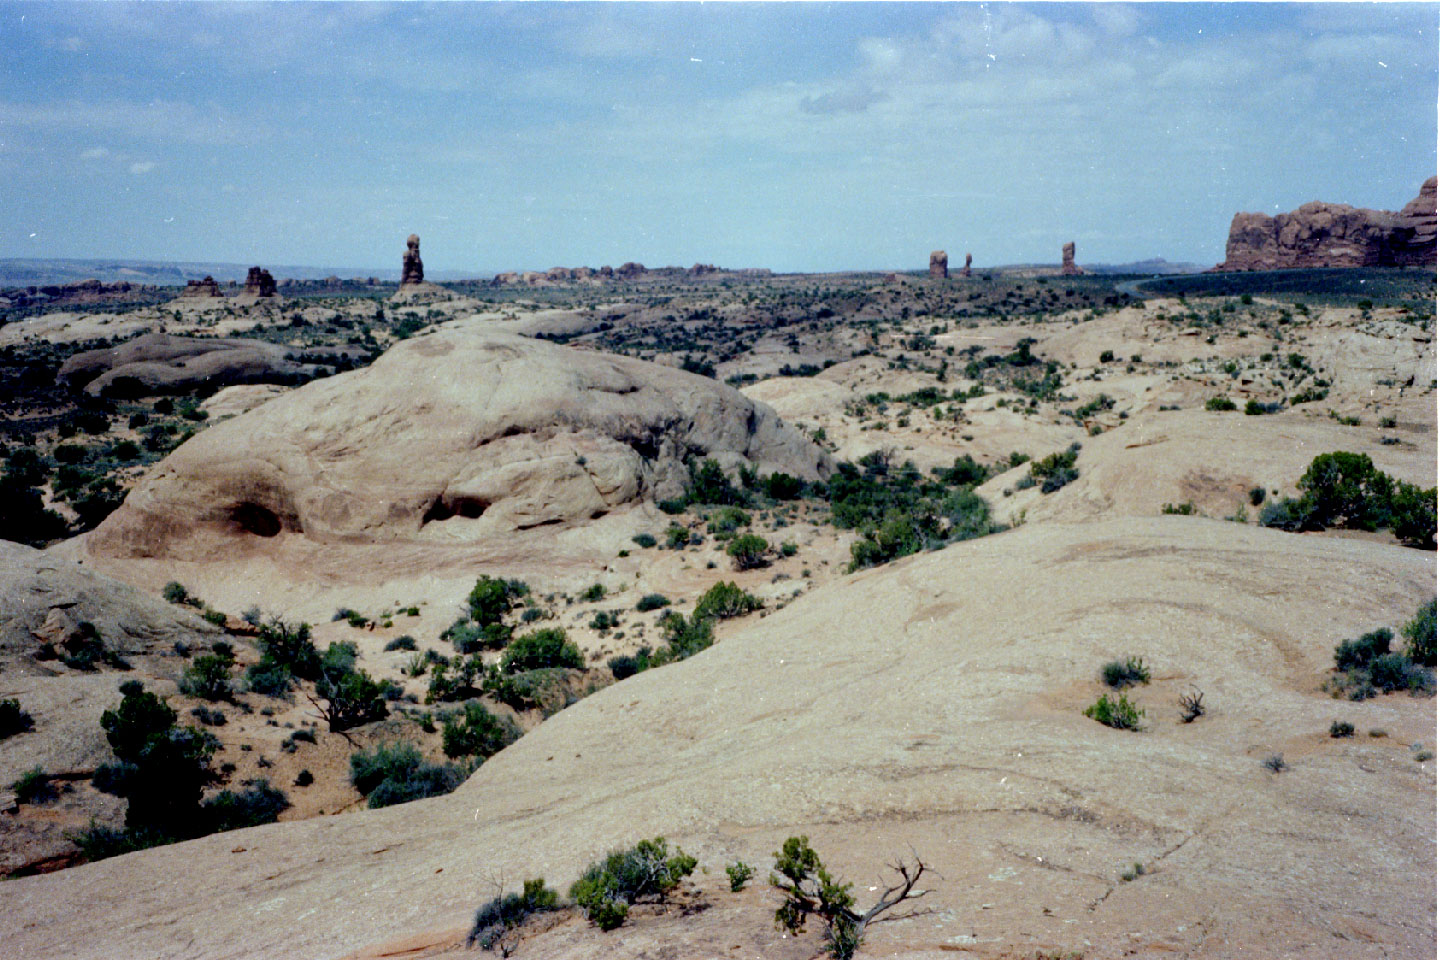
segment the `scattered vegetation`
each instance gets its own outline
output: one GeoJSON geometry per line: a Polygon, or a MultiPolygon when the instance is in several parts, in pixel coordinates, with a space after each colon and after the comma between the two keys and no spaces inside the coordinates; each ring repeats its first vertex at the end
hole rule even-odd
{"type": "Polygon", "coordinates": [[[696,868],[697,861],[678,848],[671,854],[665,837],[658,837],[652,840],[642,840],[634,848],[614,851],[602,860],[592,863],[570,889],[570,896],[585,911],[588,918],[603,930],[613,930],[624,922],[630,906],[641,901],[663,902],[669,893],[696,868]]]}
{"type": "Polygon", "coordinates": [[[372,750],[355,752],[350,759],[350,779],[352,784],[367,800],[367,805],[373,809],[446,794],[454,790],[464,779],[463,770],[450,764],[434,764],[425,761],[417,748],[409,743],[380,744],[372,750]]]}
{"type": "Polygon", "coordinates": [[[1106,685],[1117,690],[1136,685],[1149,684],[1151,676],[1141,657],[1130,657],[1123,661],[1115,660],[1106,663],[1101,670],[1101,678],[1106,685]]]}
{"type": "Polygon", "coordinates": [[[0,742],[12,736],[32,730],[34,726],[33,716],[21,708],[18,698],[0,699],[0,742]]]}
{"type": "Polygon", "coordinates": [[[524,881],[522,893],[502,893],[480,907],[477,911],[472,929],[467,938],[467,946],[478,946],[487,950],[498,950],[504,956],[510,956],[516,945],[513,936],[515,930],[534,914],[556,910],[559,906],[559,894],[545,885],[543,877],[524,881]]]}
{"type": "Polygon", "coordinates": [[[1084,711],[1084,715],[1106,726],[1122,730],[1138,731],[1145,711],[1136,707],[1122,691],[1112,698],[1109,694],[1102,694],[1097,701],[1084,711]]]}

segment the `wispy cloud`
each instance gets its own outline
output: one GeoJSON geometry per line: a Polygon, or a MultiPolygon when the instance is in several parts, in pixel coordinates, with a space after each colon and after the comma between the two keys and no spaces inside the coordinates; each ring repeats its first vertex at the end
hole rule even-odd
{"type": "Polygon", "coordinates": [[[138,161],[130,164],[129,169],[130,173],[136,175],[141,175],[146,174],[155,169],[156,163],[152,161],[138,161]]]}

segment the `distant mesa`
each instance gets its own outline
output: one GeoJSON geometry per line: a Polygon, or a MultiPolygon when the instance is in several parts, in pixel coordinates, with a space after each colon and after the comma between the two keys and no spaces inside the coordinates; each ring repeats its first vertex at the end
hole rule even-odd
{"type": "Polygon", "coordinates": [[[253,265],[248,271],[244,291],[244,296],[262,298],[275,297],[277,293],[276,281],[269,271],[253,265]]]}
{"type": "Polygon", "coordinates": [[[930,277],[942,279],[948,278],[948,257],[946,251],[942,250],[931,251],[928,271],[930,277]]]}
{"type": "Polygon", "coordinates": [[[834,467],[828,455],[774,412],[722,383],[657,363],[570,348],[497,330],[440,328],[426,337],[401,341],[364,370],[314,381],[191,438],[148,474],[94,535],[90,548],[102,555],[211,558],[285,533],[302,535],[313,543],[481,542],[531,528],[581,524],[642,500],[678,497],[688,480],[687,459],[713,458],[727,471],[783,472],[810,482],[825,479],[834,467]]]}
{"type": "Polygon", "coordinates": [[[489,283],[494,287],[519,286],[543,287],[578,284],[583,285],[599,285],[616,281],[638,283],[692,281],[715,277],[737,277],[756,278],[772,276],[771,270],[763,268],[731,269],[705,263],[696,263],[688,268],[673,266],[649,269],[639,262],[626,262],[618,268],[607,265],[595,269],[587,266],[573,267],[553,267],[545,271],[509,271],[496,274],[489,283]]]}
{"type": "Polygon", "coordinates": [[[1417,197],[1397,213],[1323,202],[1309,202],[1290,212],[1271,217],[1262,213],[1239,213],[1233,218],[1226,246],[1226,260],[1213,269],[1219,272],[1308,268],[1436,266],[1436,176],[1425,180],[1417,197]]]}
{"type": "Polygon", "coordinates": [[[1075,242],[1066,242],[1062,247],[1062,254],[1061,275],[1080,275],[1084,273],[1075,263],[1075,242]]]}
{"type": "Polygon", "coordinates": [[[961,273],[961,277],[970,277],[972,274],[971,268],[972,260],[972,255],[968,251],[965,255],[965,263],[961,273]]]}
{"type": "Polygon", "coordinates": [[[187,281],[186,285],[179,295],[180,298],[191,299],[197,299],[220,298],[224,296],[218,284],[212,276],[206,275],[203,279],[187,281]]]}

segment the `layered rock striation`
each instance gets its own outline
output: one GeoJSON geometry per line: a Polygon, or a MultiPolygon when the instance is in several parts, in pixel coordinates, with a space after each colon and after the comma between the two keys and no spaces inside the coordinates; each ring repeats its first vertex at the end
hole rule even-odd
{"type": "Polygon", "coordinates": [[[367,369],[311,383],[198,435],[157,465],[94,535],[90,549],[105,555],[203,559],[226,551],[236,537],[269,538],[286,532],[326,543],[476,541],[542,525],[581,523],[647,497],[670,498],[683,492],[689,460],[712,457],[733,474],[740,466],[813,480],[828,476],[833,464],[826,454],[767,407],[714,380],[645,361],[599,354],[483,329],[452,328],[397,344],[367,369]]]}
{"type": "Polygon", "coordinates": [[[58,370],[56,379],[93,396],[136,397],[212,390],[236,384],[263,383],[293,384],[312,379],[322,371],[316,360],[340,360],[353,351],[322,348],[310,352],[303,361],[292,358],[292,350],[280,345],[247,338],[193,338],[154,333],[146,334],[115,347],[86,351],[71,356],[58,370]]]}
{"type": "Polygon", "coordinates": [[[277,292],[276,281],[270,272],[257,266],[253,266],[248,270],[243,296],[262,298],[275,297],[277,292]]]}
{"type": "Polygon", "coordinates": [[[1436,262],[1436,177],[1431,177],[1423,184],[1417,197],[1397,213],[1322,202],[1306,203],[1295,210],[1272,217],[1261,213],[1237,213],[1232,221],[1226,247],[1226,260],[1215,268],[1218,272],[1299,268],[1388,266],[1434,266],[1436,262]]]}

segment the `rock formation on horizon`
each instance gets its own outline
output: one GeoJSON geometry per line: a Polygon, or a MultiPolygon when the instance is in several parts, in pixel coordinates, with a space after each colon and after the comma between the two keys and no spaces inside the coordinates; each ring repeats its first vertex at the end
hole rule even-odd
{"type": "Polygon", "coordinates": [[[253,266],[248,269],[244,292],[244,296],[263,297],[275,297],[277,290],[276,282],[270,272],[257,266],[253,266]]]}
{"type": "Polygon", "coordinates": [[[220,298],[224,296],[213,276],[207,275],[201,280],[188,280],[185,287],[178,295],[183,298],[220,298]]]}
{"type": "Polygon", "coordinates": [[[947,253],[943,250],[931,251],[928,271],[930,277],[943,279],[948,277],[948,258],[947,253]]]}
{"type": "Polygon", "coordinates": [[[419,251],[420,239],[417,234],[411,234],[407,239],[407,249],[402,260],[402,271],[400,283],[402,287],[409,285],[418,285],[424,283],[424,276],[423,265],[419,251]]]}
{"type": "Polygon", "coordinates": [[[318,543],[477,542],[540,526],[584,523],[646,498],[665,499],[681,495],[688,480],[687,462],[713,457],[727,471],[783,472],[807,481],[823,480],[834,467],[828,455],[773,411],[720,382],[656,363],[579,350],[484,328],[461,328],[399,342],[366,369],[314,381],[194,437],[161,461],[93,535],[92,548],[107,556],[216,557],[285,532],[318,543]]]}
{"type": "Polygon", "coordinates": [[[1384,266],[1434,266],[1436,262],[1436,176],[1425,180],[1417,197],[1398,212],[1358,208],[1345,204],[1311,202],[1273,217],[1260,213],[1237,213],[1233,218],[1226,246],[1226,260],[1214,269],[1220,272],[1298,268],[1384,266]]]}
{"type": "Polygon", "coordinates": [[[1074,263],[1075,251],[1075,245],[1073,241],[1065,243],[1062,247],[1062,256],[1061,275],[1079,275],[1084,272],[1074,263]]]}
{"type": "Polygon", "coordinates": [[[965,263],[961,275],[964,277],[970,277],[972,274],[971,268],[972,260],[972,255],[968,251],[965,255],[965,263]]]}

